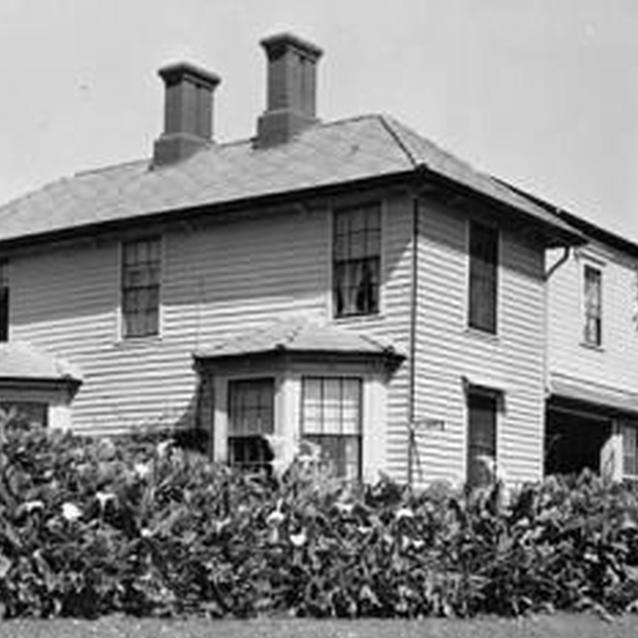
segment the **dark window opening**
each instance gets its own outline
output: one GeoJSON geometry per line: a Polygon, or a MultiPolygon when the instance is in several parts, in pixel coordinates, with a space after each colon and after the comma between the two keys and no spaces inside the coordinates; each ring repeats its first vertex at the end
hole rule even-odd
{"type": "Polygon", "coordinates": [[[9,285],[8,262],[5,260],[0,262],[0,342],[7,342],[9,338],[9,285]]]}
{"type": "Polygon", "coordinates": [[[469,326],[490,333],[496,333],[497,327],[498,262],[498,230],[477,222],[471,221],[470,226],[470,262],[469,285],[469,326]]]}
{"type": "Polygon", "coordinates": [[[600,270],[587,264],[584,269],[584,288],[585,310],[584,342],[591,345],[600,346],[602,342],[602,274],[600,270]]]}
{"type": "Polygon", "coordinates": [[[627,425],[622,427],[623,455],[623,474],[625,477],[638,478],[638,427],[633,425],[627,425]]]}
{"type": "Polygon", "coordinates": [[[373,314],[379,312],[381,233],[381,214],[379,204],[335,211],[334,222],[333,253],[333,296],[336,316],[340,317],[373,314]]]}
{"type": "Polygon", "coordinates": [[[362,382],[360,378],[337,377],[304,377],[302,387],[302,431],[303,439],[318,446],[321,454],[321,460],[330,470],[333,475],[340,478],[357,479],[361,478],[361,420],[362,382]]]}
{"type": "Polygon", "coordinates": [[[125,242],[122,247],[122,302],[123,334],[125,338],[157,335],[159,331],[159,306],[161,250],[161,243],[159,238],[146,238],[125,242]]]}
{"type": "Polygon", "coordinates": [[[467,400],[468,410],[468,438],[467,483],[473,486],[479,486],[488,484],[494,480],[494,470],[497,458],[496,432],[498,403],[496,396],[473,391],[469,391],[467,400]]]}
{"type": "Polygon", "coordinates": [[[274,431],[274,381],[271,377],[257,379],[230,381],[228,387],[228,458],[230,466],[248,469],[270,471],[273,454],[268,438],[274,431]]]}
{"type": "Polygon", "coordinates": [[[611,433],[611,421],[603,417],[588,416],[575,412],[554,408],[550,408],[547,413],[545,439],[545,474],[580,474],[585,468],[599,474],[601,466],[601,452],[611,433]]]}

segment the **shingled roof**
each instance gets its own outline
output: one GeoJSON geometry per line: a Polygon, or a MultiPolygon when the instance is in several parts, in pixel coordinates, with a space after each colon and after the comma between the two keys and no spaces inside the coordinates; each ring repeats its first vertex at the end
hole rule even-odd
{"type": "Polygon", "coordinates": [[[72,365],[64,359],[55,356],[26,342],[15,341],[0,344],[0,383],[9,380],[32,381],[63,382],[78,384],[82,382],[82,375],[78,368],[72,365]]]}
{"type": "Polygon", "coordinates": [[[342,354],[384,357],[392,359],[403,359],[404,355],[396,351],[393,344],[329,324],[320,324],[299,316],[292,316],[255,329],[241,332],[229,339],[209,347],[204,347],[194,353],[195,359],[212,359],[244,356],[253,354],[282,353],[342,354]]]}
{"type": "Polygon", "coordinates": [[[312,126],[287,143],[265,148],[255,147],[252,140],[223,144],[212,144],[179,163],[152,168],[148,159],[81,173],[71,178],[64,178],[0,207],[0,243],[45,236],[63,231],[125,221],[146,216],[204,207],[217,207],[236,202],[422,170],[445,179],[531,217],[550,229],[560,241],[577,242],[579,233],[552,213],[501,182],[473,168],[388,116],[370,115],[312,126]]]}

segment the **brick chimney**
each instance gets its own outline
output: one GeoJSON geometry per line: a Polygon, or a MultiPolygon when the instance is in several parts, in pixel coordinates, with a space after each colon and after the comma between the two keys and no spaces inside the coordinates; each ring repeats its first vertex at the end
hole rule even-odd
{"type": "Polygon", "coordinates": [[[267,110],[258,118],[256,146],[265,147],[287,142],[298,133],[318,122],[316,115],[316,64],[322,54],[321,49],[289,33],[283,33],[266,38],[260,42],[266,52],[268,64],[267,71],[267,110]]]}
{"type": "Polygon", "coordinates": [[[162,67],[158,72],[165,85],[164,131],[154,143],[153,166],[160,166],[177,162],[187,158],[201,148],[212,142],[212,117],[213,91],[220,81],[219,77],[215,74],[199,68],[187,62],[180,62],[162,67]]]}

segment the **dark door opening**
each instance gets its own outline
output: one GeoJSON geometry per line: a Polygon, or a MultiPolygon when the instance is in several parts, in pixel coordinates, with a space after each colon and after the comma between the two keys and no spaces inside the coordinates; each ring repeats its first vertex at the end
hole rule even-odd
{"type": "Polygon", "coordinates": [[[611,421],[602,417],[590,416],[558,409],[550,408],[547,413],[545,439],[545,474],[562,474],[579,473],[586,468],[596,473],[600,473],[601,457],[601,451],[611,434],[611,421]]]}

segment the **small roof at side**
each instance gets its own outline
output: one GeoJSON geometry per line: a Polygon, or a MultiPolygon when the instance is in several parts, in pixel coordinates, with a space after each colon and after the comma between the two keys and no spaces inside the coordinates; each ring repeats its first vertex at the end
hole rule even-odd
{"type": "Polygon", "coordinates": [[[395,350],[392,344],[330,324],[320,324],[302,317],[288,317],[258,328],[241,332],[223,342],[197,350],[194,354],[196,359],[213,359],[271,353],[300,353],[358,355],[404,359],[403,355],[395,350]]]}
{"type": "Polygon", "coordinates": [[[55,356],[26,342],[14,341],[0,344],[0,382],[10,380],[65,382],[80,384],[82,380],[82,375],[79,369],[64,359],[55,356]]]}

